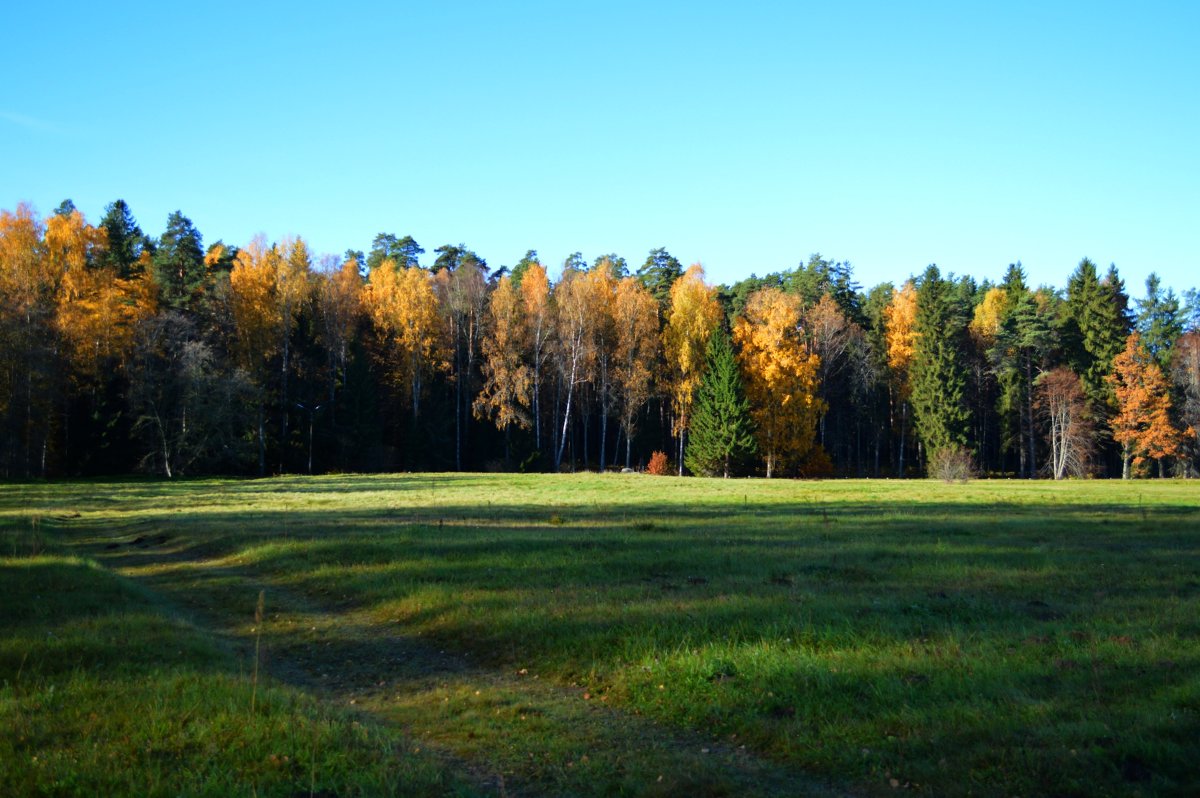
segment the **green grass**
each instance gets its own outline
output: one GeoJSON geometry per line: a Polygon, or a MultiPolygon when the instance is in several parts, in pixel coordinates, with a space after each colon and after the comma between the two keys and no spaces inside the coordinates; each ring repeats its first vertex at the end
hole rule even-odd
{"type": "Polygon", "coordinates": [[[17,773],[17,794],[158,793],[327,794],[729,795],[886,794],[902,789],[933,795],[1194,795],[1200,784],[1200,484],[1182,482],[830,482],[686,480],[629,475],[497,476],[441,474],[157,482],[124,481],[0,486],[1,561],[0,772],[17,773]],[[266,687],[250,715],[255,600],[265,589],[267,618],[261,629],[266,687]]]}

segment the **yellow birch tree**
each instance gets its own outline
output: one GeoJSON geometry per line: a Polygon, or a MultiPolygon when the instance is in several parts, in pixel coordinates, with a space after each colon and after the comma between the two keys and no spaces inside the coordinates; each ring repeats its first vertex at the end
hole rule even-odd
{"type": "Polygon", "coordinates": [[[734,340],[740,348],[739,358],[760,450],[765,460],[767,478],[771,478],[779,468],[800,463],[813,450],[817,421],[825,409],[825,403],[817,397],[820,356],[806,351],[801,328],[802,303],[799,295],[786,293],[778,288],[764,288],[751,295],[742,314],[734,324],[734,340]]]}
{"type": "Polygon", "coordinates": [[[708,339],[721,321],[721,310],[716,298],[716,289],[705,284],[703,267],[695,263],[670,288],[670,300],[663,340],[668,365],[673,417],[672,431],[678,437],[678,472],[682,476],[685,440],[694,394],[703,377],[708,339]]]}

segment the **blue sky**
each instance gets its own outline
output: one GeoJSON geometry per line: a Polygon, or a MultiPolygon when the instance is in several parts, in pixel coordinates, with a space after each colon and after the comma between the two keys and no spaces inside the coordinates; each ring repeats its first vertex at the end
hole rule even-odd
{"type": "Polygon", "coordinates": [[[244,243],[257,232],[304,235],[320,253],[367,248],[377,231],[412,234],[426,249],[463,241],[495,266],[514,263],[530,247],[555,264],[577,249],[588,258],[615,251],[636,267],[652,247],[664,246],[685,262],[701,261],[717,282],[792,267],[813,252],[852,263],[862,284],[902,279],[934,261],[944,270],[996,279],[1019,258],[1035,282],[1062,285],[1082,256],[1117,265],[1135,296],[1150,270],[1179,290],[1200,282],[1200,4],[1190,3],[626,3],[335,3],[313,11],[297,3],[174,4],[12,4],[0,35],[0,64],[7,78],[0,105],[0,208],[29,200],[44,214],[68,196],[94,221],[109,201],[124,197],[147,232],[159,234],[170,211],[180,207],[211,241],[244,243]]]}

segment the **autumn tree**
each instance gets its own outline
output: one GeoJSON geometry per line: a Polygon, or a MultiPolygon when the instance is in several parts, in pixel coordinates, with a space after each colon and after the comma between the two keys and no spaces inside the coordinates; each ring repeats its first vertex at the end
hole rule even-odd
{"type": "Polygon", "coordinates": [[[289,420],[290,416],[289,377],[292,370],[292,355],[291,340],[302,308],[310,296],[312,289],[312,262],[307,245],[301,237],[284,239],[279,246],[281,256],[277,262],[275,298],[279,305],[279,330],[281,361],[280,377],[281,393],[280,412],[281,434],[281,460],[280,471],[285,470],[283,460],[289,441],[289,420]]]}
{"type": "Polygon", "coordinates": [[[525,360],[528,335],[522,311],[521,297],[508,276],[503,276],[490,296],[487,317],[489,333],[482,340],[483,389],[474,402],[474,414],[481,419],[491,418],[499,429],[505,433],[507,462],[509,458],[509,433],[512,427],[527,429],[531,426],[528,412],[532,380],[531,371],[525,360]]]}
{"type": "Polygon", "coordinates": [[[765,462],[767,478],[771,478],[779,468],[797,464],[813,449],[818,418],[825,409],[825,403],[817,397],[817,373],[822,359],[806,350],[801,334],[801,300],[798,295],[784,292],[777,288],[767,288],[752,294],[734,326],[734,340],[740,349],[740,365],[757,433],[758,449],[765,462]]]}
{"type": "Polygon", "coordinates": [[[1064,365],[1038,375],[1035,384],[1035,405],[1046,425],[1050,446],[1049,474],[1057,481],[1069,475],[1079,477],[1087,475],[1095,440],[1095,429],[1082,383],[1078,375],[1064,365]]]}
{"type": "Polygon", "coordinates": [[[905,455],[909,408],[911,393],[911,369],[919,333],[916,327],[917,293],[914,282],[910,279],[902,287],[893,290],[892,300],[883,313],[887,362],[893,394],[900,411],[900,432],[897,456],[897,475],[903,477],[905,469],[905,455]]]}
{"type": "Polygon", "coordinates": [[[695,396],[690,439],[686,450],[685,464],[693,474],[708,476],[720,474],[727,479],[738,465],[755,452],[755,439],[749,404],[746,399],[742,380],[728,335],[718,326],[709,337],[706,347],[704,374],[695,396]]]}
{"type": "Polygon", "coordinates": [[[0,411],[4,419],[6,474],[23,476],[46,475],[53,418],[54,383],[58,371],[54,327],[54,299],[60,277],[46,256],[44,238],[46,228],[30,206],[20,203],[14,212],[0,211],[0,355],[3,359],[3,383],[0,387],[0,411]]]}
{"type": "Polygon", "coordinates": [[[1114,358],[1112,373],[1106,378],[1115,395],[1117,411],[1111,422],[1113,438],[1122,448],[1122,478],[1127,479],[1148,460],[1156,460],[1160,477],[1164,475],[1162,459],[1178,454],[1180,446],[1180,435],[1172,425],[1170,417],[1171,402],[1165,378],[1157,363],[1141,343],[1139,334],[1134,332],[1127,337],[1125,349],[1114,358]]]}
{"type": "Polygon", "coordinates": [[[439,362],[437,330],[441,322],[438,311],[439,305],[431,275],[418,267],[401,268],[393,261],[385,260],[372,271],[363,296],[363,303],[376,328],[385,336],[385,355],[394,380],[403,390],[410,402],[413,424],[419,419],[423,377],[439,362]]]}
{"type": "Polygon", "coordinates": [[[469,410],[473,393],[476,364],[479,355],[488,287],[486,262],[463,244],[439,246],[435,251],[438,255],[434,265],[436,272],[434,285],[441,314],[454,400],[455,436],[455,470],[462,470],[462,454],[468,443],[469,427],[469,410]]]}
{"type": "Polygon", "coordinates": [[[329,378],[327,399],[331,414],[336,418],[337,405],[336,398],[338,385],[346,385],[351,344],[357,333],[363,312],[363,297],[364,287],[360,272],[360,263],[354,256],[345,260],[340,267],[322,275],[317,288],[318,310],[320,321],[320,337],[329,358],[329,378]]]}
{"type": "Polygon", "coordinates": [[[235,348],[239,365],[250,378],[255,388],[257,415],[256,432],[258,447],[258,468],[260,476],[266,473],[266,414],[267,384],[270,365],[281,343],[280,330],[283,326],[283,309],[277,297],[280,271],[285,267],[277,246],[268,247],[264,237],[258,236],[239,252],[233,269],[230,274],[230,303],[235,335],[235,348]]]}
{"type": "MultiPolygon", "coordinates": [[[[592,350],[595,358],[594,386],[599,400],[600,430],[599,471],[605,471],[608,421],[617,400],[614,366],[617,333],[614,316],[616,285],[611,261],[602,260],[587,272],[585,279],[587,287],[590,322],[590,333],[593,338],[592,350]]],[[[586,429],[585,425],[585,456],[586,452],[586,429]]]]}
{"type": "Polygon", "coordinates": [[[591,287],[584,272],[571,269],[565,271],[554,291],[556,358],[561,383],[566,394],[560,435],[554,458],[555,471],[560,469],[570,427],[573,406],[580,386],[591,379],[595,360],[595,338],[592,332],[594,320],[591,305],[591,287]]]}
{"type": "Polygon", "coordinates": [[[663,335],[664,348],[668,366],[668,380],[674,418],[672,431],[678,438],[678,467],[680,477],[684,466],[685,443],[694,393],[703,377],[708,339],[721,322],[721,310],[716,298],[716,290],[705,283],[703,268],[696,263],[681,277],[672,284],[670,290],[670,303],[663,335]]]}
{"type": "Polygon", "coordinates": [[[541,401],[543,376],[552,348],[554,321],[550,299],[550,284],[544,267],[534,259],[521,270],[519,288],[521,308],[527,331],[529,363],[532,382],[532,412],[535,436],[535,449],[540,452],[542,448],[542,412],[541,401]]]}
{"type": "Polygon", "coordinates": [[[636,429],[635,424],[638,412],[650,398],[653,382],[653,369],[658,362],[660,334],[658,316],[658,305],[652,294],[634,277],[624,277],[617,285],[613,308],[616,337],[613,364],[614,383],[620,398],[620,418],[625,440],[625,468],[631,467],[631,448],[636,429]]]}

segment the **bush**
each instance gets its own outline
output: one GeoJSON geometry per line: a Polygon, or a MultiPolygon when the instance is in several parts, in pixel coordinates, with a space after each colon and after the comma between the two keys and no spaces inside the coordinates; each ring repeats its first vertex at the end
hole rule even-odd
{"type": "Polygon", "coordinates": [[[940,479],[947,483],[955,482],[966,483],[974,474],[974,465],[971,453],[966,449],[960,446],[949,446],[936,451],[931,455],[928,466],[929,476],[940,479]]]}
{"type": "Polygon", "coordinates": [[[672,473],[667,456],[664,451],[655,451],[652,455],[646,469],[647,474],[659,476],[667,476],[672,473]]]}

